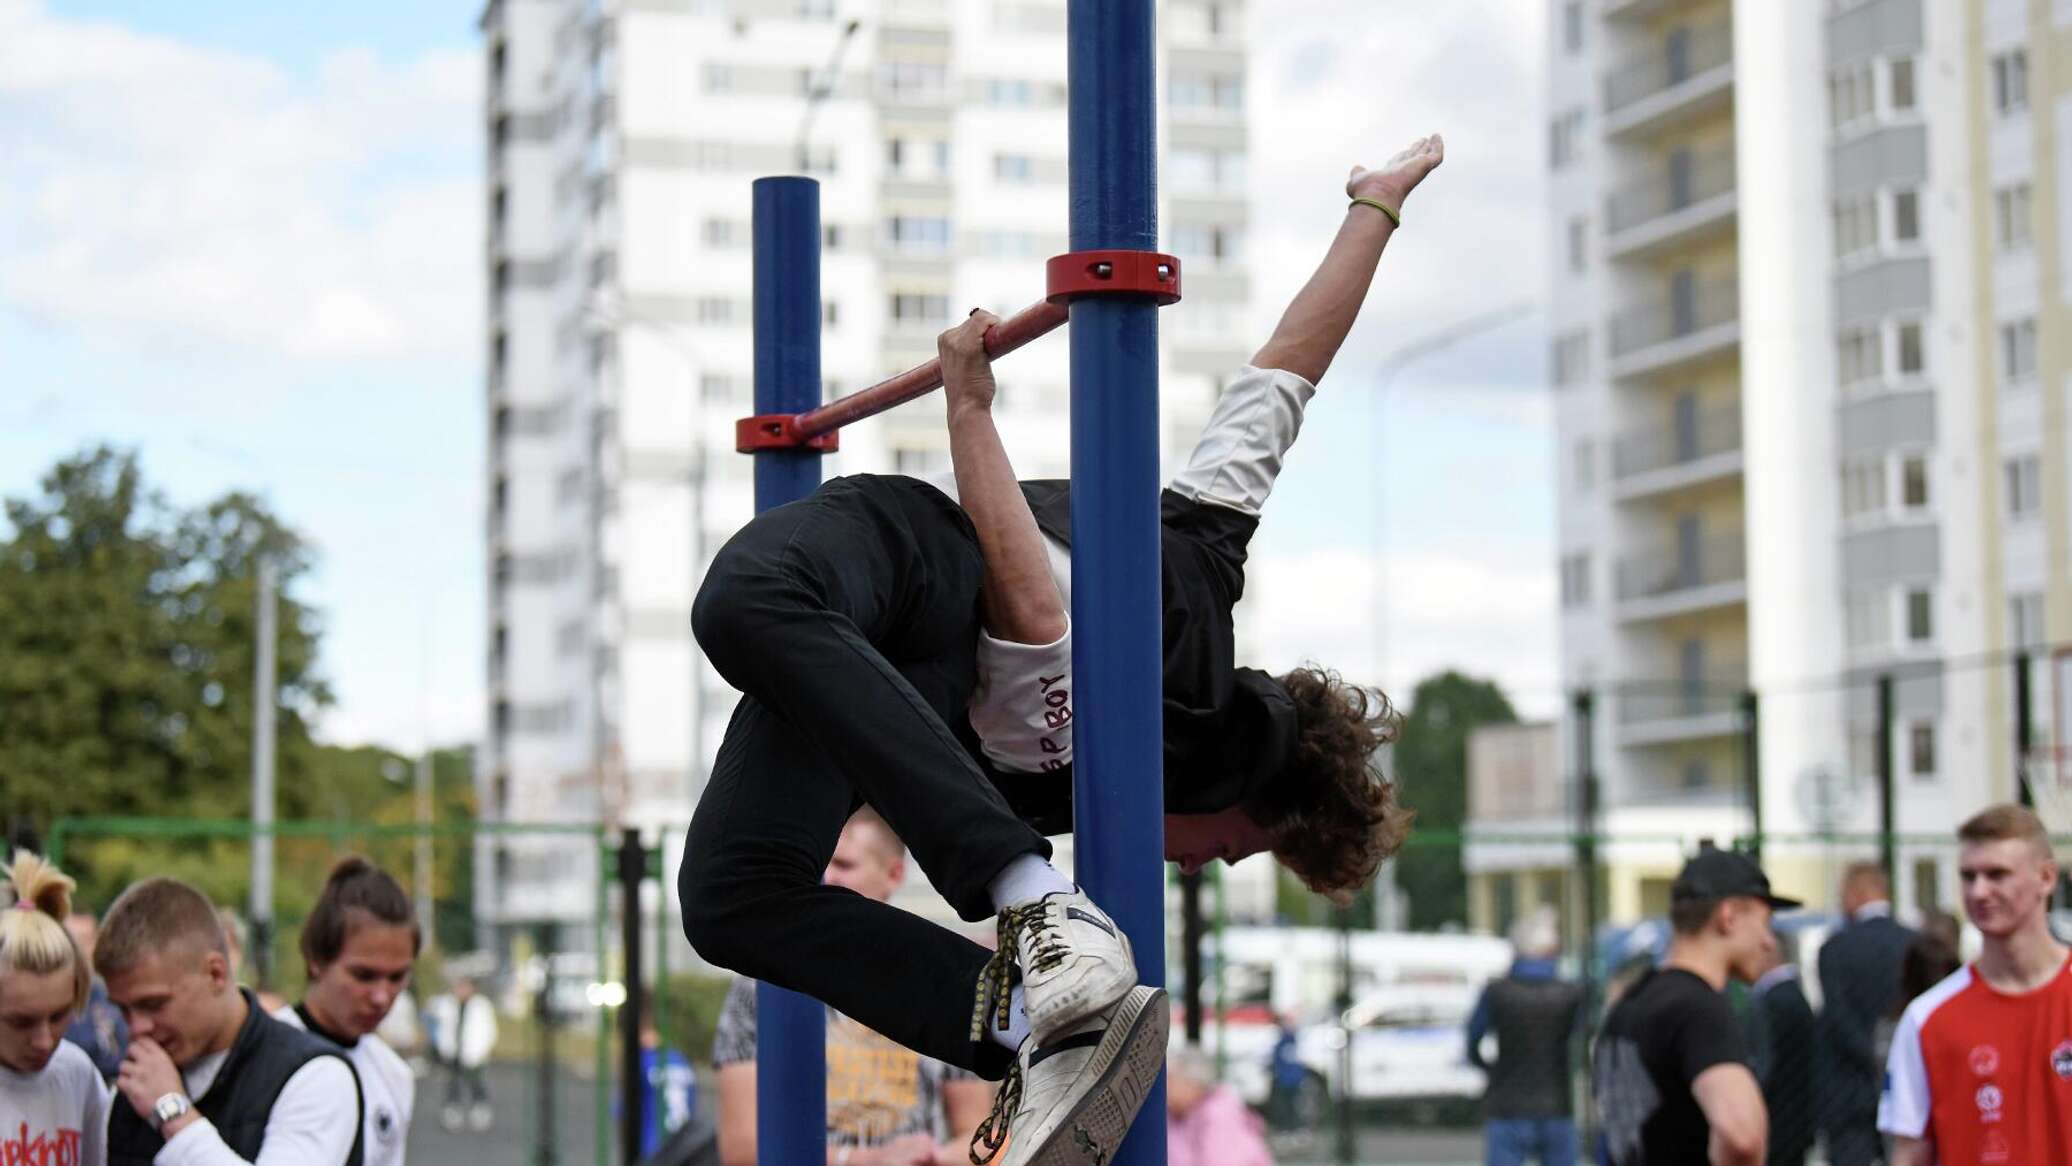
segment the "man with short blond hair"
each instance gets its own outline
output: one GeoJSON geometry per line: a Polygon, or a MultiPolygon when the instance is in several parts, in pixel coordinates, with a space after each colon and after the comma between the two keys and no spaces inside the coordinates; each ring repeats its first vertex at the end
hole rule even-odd
{"type": "Polygon", "coordinates": [[[213,905],[193,887],[159,876],[134,884],[113,903],[104,919],[93,963],[129,1024],[131,1038],[115,1085],[125,1099],[111,1107],[107,1161],[114,1166],[360,1166],[362,1110],[358,1078],[341,1052],[328,1042],[275,1020],[233,978],[226,941],[213,905]]]}
{"type": "Polygon", "coordinates": [[[1980,957],[1913,1001],[1902,1016],[1889,1056],[1879,1128],[1894,1137],[1892,1166],[1930,1166],[1934,1163],[2072,1163],[2072,952],[2051,933],[2046,912],[2059,873],[2046,830],[2031,809],[2004,803],[1982,811],[1960,826],[1960,875],[1965,913],[1984,939],[1980,957]]]}

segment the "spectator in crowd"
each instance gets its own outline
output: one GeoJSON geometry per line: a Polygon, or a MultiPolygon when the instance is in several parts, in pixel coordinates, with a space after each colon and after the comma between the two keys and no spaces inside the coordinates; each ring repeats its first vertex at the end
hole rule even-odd
{"type": "Polygon", "coordinates": [[[1962,960],[1958,950],[1954,920],[1939,912],[1924,920],[1921,930],[1909,944],[1902,957],[1899,990],[1886,1016],[1880,1018],[1876,1031],[1875,1050],[1880,1064],[1887,1064],[1893,1037],[1906,1007],[1916,999],[1960,968],[1962,960]]]}
{"type": "MultiPolygon", "coordinates": [[[[911,1051],[831,1009],[827,1009],[827,1146],[850,1166],[963,1166],[967,1161],[966,1142],[990,1110],[994,1087],[971,1073],[911,1051]]],[[[722,1008],[712,1055],[717,1090],[719,1149],[722,1166],[754,1166],[756,1155],[756,983],[744,977],[735,981],[722,1008]]],[[[823,881],[880,902],[889,901],[907,875],[905,847],[877,813],[865,806],[844,825],[823,881]]]]}
{"type": "MultiPolygon", "coordinates": [[[[233,982],[244,984],[245,955],[248,945],[249,929],[244,919],[228,906],[217,908],[218,917],[224,936],[233,982]]],[[[263,1010],[271,1016],[287,1005],[285,998],[265,987],[253,985],[254,994],[263,1010]]]]}
{"type": "Polygon", "coordinates": [[[1608,1016],[1594,1053],[1593,1078],[1606,1154],[1615,1166],[1761,1166],[1768,1143],[1767,1115],[1742,1034],[1724,994],[1729,979],[1752,982],[1760,975],[1776,942],[1771,927],[1772,910],[1796,908],[1800,903],[1773,895],[1764,872],[1744,855],[1707,847],[1687,863],[1672,885],[1670,916],[1673,934],[1666,960],[1630,986],[1608,1016]]]}
{"type": "Polygon", "coordinates": [[[418,1005],[412,989],[407,986],[398,992],[387,1017],[375,1031],[402,1059],[416,1077],[424,1075],[426,1068],[424,1057],[426,1036],[420,1021],[418,1005]]]}
{"type": "MultiPolygon", "coordinates": [[[[82,1048],[92,1060],[105,1081],[112,1084],[117,1075],[128,1040],[128,1032],[119,1009],[108,999],[104,983],[96,975],[93,979],[89,999],[66,1031],[65,1037],[82,1048]]],[[[65,920],[65,927],[90,967],[98,932],[98,920],[91,912],[80,910],[75,905],[65,920]]]]}
{"type": "Polygon", "coordinates": [[[1310,1072],[1300,1059],[1296,1020],[1292,1013],[1276,1013],[1277,1036],[1270,1055],[1269,1074],[1268,1119],[1270,1128],[1277,1132],[1294,1132],[1302,1129],[1303,1119],[1299,1111],[1301,1091],[1310,1072]]]}
{"type": "Polygon", "coordinates": [[[93,979],[88,961],[62,921],[67,918],[73,881],[34,854],[19,850],[3,875],[13,891],[12,905],[0,905],[0,1164],[66,1163],[98,1166],[106,1161],[105,1133],[110,1098],[105,1084],[86,1052],[64,1039],[67,1022],[85,1005],[93,979]]]}
{"type": "Polygon", "coordinates": [[[351,856],[334,865],[302,929],[299,942],[309,986],[301,1003],[275,1012],[276,1019],[316,1034],[346,1052],[360,1080],[365,1116],[362,1144],[366,1166],[402,1166],[414,1104],[414,1074],[377,1032],[409,978],[421,944],[411,901],[395,880],[363,857],[351,856]]]}
{"type": "Polygon", "coordinates": [[[458,975],[451,980],[451,993],[434,999],[427,1010],[434,1052],[447,1071],[447,1087],[441,1117],[442,1126],[450,1132],[459,1131],[464,1123],[477,1131],[487,1131],[494,1123],[494,1109],[486,1078],[486,1067],[499,1035],[493,1003],[477,993],[473,978],[458,975]]]}
{"type": "Polygon", "coordinates": [[[643,990],[640,1037],[643,1090],[643,1122],[640,1153],[643,1158],[655,1155],[673,1134],[690,1123],[696,1111],[696,1072],[689,1059],[680,1051],[666,1044],[658,1025],[653,992],[643,990]]]}
{"type": "Polygon", "coordinates": [[[1802,988],[1793,946],[1782,937],[1764,961],[1766,967],[1753,984],[1745,1018],[1754,1069],[1762,1093],[1770,1124],[1768,1166],[1803,1166],[1817,1137],[1817,1098],[1814,1075],[1815,1016],[1802,988]]]}
{"type": "Polygon", "coordinates": [[[1171,1054],[1167,1066],[1167,1149],[1169,1166],[1273,1166],[1273,1157],[1263,1135],[1263,1121],[1248,1108],[1233,1088],[1216,1080],[1213,1066],[1198,1048],[1184,1046],[1171,1054]]]}
{"type": "Polygon", "coordinates": [[[1835,1166],[1866,1166],[1883,1160],[1883,1144],[1875,1125],[1884,1066],[1876,1059],[1876,1022],[1892,1008],[1898,988],[1901,957],[1915,934],[1894,919],[1885,869],[1873,862],[1858,862],[1845,870],[1841,886],[1844,925],[1820,947],[1818,960],[1823,1005],[1818,1020],[1818,1067],[1823,1088],[1822,1114],[1828,1157],[1835,1166]]]}
{"type": "Polygon", "coordinates": [[[1581,985],[1559,979],[1557,962],[1560,946],[1558,919],[1552,908],[1542,907],[1519,919],[1511,930],[1515,961],[1506,976],[1486,986],[1467,1024],[1467,1058],[1489,1076],[1484,1098],[1486,1153],[1488,1166],[1518,1166],[1532,1160],[1544,1166],[1573,1166],[1578,1141],[1572,1111],[1571,1046],[1583,1010],[1584,994],[1581,985]],[[1482,1044],[1494,1033],[1498,1056],[1493,1062],[1484,1056],[1482,1044]]]}
{"type": "Polygon", "coordinates": [[[1983,938],[1978,961],[1952,974],[1908,1005],[1892,1042],[1877,1128],[1893,1136],[1892,1166],[1988,1163],[2072,1163],[2072,952],[2049,929],[2048,910],[2059,872],[2045,829],[2032,810],[1997,804],[1959,826],[1959,868],[1966,914],[1983,938]]]}
{"type": "Polygon", "coordinates": [[[156,876],[134,884],[119,896],[104,919],[94,962],[130,1026],[131,1040],[116,1084],[122,1098],[113,1105],[108,1134],[110,1166],[234,1166],[238,1163],[360,1166],[363,1113],[357,1077],[344,1054],[330,1043],[271,1018],[233,979],[226,935],[214,906],[191,885],[156,876]]]}

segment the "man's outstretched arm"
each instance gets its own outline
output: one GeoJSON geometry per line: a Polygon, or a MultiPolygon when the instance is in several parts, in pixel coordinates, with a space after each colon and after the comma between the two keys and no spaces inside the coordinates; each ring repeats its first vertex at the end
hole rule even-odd
{"type": "MultiPolygon", "coordinates": [[[[1291,371],[1313,384],[1319,382],[1349,333],[1367,293],[1382,253],[1396,226],[1382,211],[1354,202],[1319,267],[1288,306],[1271,337],[1252,359],[1254,367],[1291,371]]],[[[1404,199],[1444,158],[1444,145],[1438,134],[1416,141],[1377,170],[1354,167],[1346,187],[1348,197],[1372,199],[1401,214],[1404,199]]]]}

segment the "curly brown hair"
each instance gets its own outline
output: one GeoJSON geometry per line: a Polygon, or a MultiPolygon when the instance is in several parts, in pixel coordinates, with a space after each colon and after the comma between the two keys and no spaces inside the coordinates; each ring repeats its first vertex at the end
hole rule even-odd
{"type": "Polygon", "coordinates": [[[1335,672],[1306,664],[1277,678],[1295,703],[1298,735],[1293,759],[1280,777],[1256,793],[1245,805],[1247,816],[1272,833],[1274,856],[1312,890],[1343,905],[1372,880],[1382,862],[1398,850],[1408,833],[1415,813],[1397,803],[1394,789],[1374,755],[1398,736],[1399,719],[1389,699],[1379,691],[1347,683],[1335,672]]]}

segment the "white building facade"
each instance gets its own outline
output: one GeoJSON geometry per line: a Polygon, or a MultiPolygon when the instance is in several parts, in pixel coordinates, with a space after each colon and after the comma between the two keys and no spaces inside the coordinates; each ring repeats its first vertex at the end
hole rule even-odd
{"type": "MultiPolygon", "coordinates": [[[[733,421],[752,412],[750,182],[757,176],[805,171],[822,181],[823,370],[830,399],[932,358],[936,334],[977,305],[1007,314],[1042,298],[1044,260],[1067,249],[1064,3],[1059,0],[492,0],[482,18],[488,85],[488,359],[491,727],[479,778],[483,818],[499,822],[595,822],[638,827],[676,848],[737,695],[702,662],[688,630],[691,599],[709,557],[752,512],[750,459],[732,451],[733,421]]],[[[1233,0],[1167,0],[1161,7],[1162,246],[1184,260],[1187,301],[1161,316],[1166,453],[1184,455],[1224,380],[1249,357],[1244,6],[1233,0]]],[[[478,880],[498,922],[591,919],[598,860],[586,843],[517,834],[482,844],[478,880]]],[[[1061,332],[1014,355],[999,370],[1001,430],[1023,477],[1068,474],[1067,345],[1061,332]]],[[[933,472],[949,466],[940,403],[927,399],[846,431],[824,472],[933,472]]]]}
{"type": "MultiPolygon", "coordinates": [[[[1751,753],[1768,836],[1877,830],[1877,677],[1892,676],[1896,828],[1943,838],[1965,813],[2016,796],[2012,653],[2065,638],[2071,618],[2066,460],[2066,213],[2072,166],[2058,130],[2072,114],[2072,3],[2045,0],[1550,0],[1551,329],[1558,432],[1564,683],[1590,693],[1610,917],[1629,919],[1661,908],[1681,853],[1706,836],[1724,842],[1751,830],[1751,753]],[[1743,696],[1752,690],[1759,710],[1750,750],[1743,696]]],[[[1838,860],[1876,854],[1782,839],[1765,854],[1773,879],[1819,903],[1830,899],[1838,860]]],[[[1903,847],[1896,897],[1908,906],[1955,902],[1955,863],[1945,846],[1903,847]]],[[[2047,668],[2037,664],[2038,744],[2049,729],[2047,668]]],[[[1574,715],[1560,744],[1570,774],[1580,762],[1574,715]]],[[[1567,806],[1547,830],[1576,821],[1567,806]]]]}

